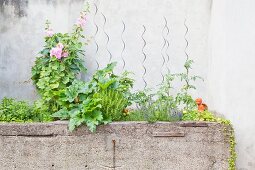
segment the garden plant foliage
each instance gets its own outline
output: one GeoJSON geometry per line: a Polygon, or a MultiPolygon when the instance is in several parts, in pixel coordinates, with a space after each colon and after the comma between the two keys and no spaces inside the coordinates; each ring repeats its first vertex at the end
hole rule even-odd
{"type": "Polygon", "coordinates": [[[4,98],[1,100],[0,107],[0,121],[9,122],[42,122],[51,121],[52,119],[51,114],[46,110],[48,109],[44,107],[39,105],[35,102],[32,106],[28,103],[24,101],[15,101],[14,99],[10,98],[4,98]]]}

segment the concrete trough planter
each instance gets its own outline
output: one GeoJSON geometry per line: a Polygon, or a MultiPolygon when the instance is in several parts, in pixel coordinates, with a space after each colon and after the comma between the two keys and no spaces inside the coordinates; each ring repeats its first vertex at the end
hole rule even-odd
{"type": "Polygon", "coordinates": [[[98,127],[96,132],[92,133],[84,126],[71,133],[67,129],[67,122],[63,121],[58,121],[50,123],[27,123],[23,124],[13,123],[0,123],[0,169],[3,170],[49,170],[53,169],[62,170],[84,170],[88,169],[101,170],[111,169],[134,170],[218,170],[228,170],[229,146],[229,127],[218,123],[196,122],[159,122],[151,124],[144,122],[115,122],[108,125],[103,125],[98,127]]]}

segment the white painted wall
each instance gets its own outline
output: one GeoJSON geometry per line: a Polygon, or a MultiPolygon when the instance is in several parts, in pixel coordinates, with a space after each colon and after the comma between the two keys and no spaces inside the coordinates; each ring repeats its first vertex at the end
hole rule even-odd
{"type": "MultiPolygon", "coordinates": [[[[113,56],[112,61],[119,61],[118,69],[122,72],[122,64],[121,53],[123,46],[121,39],[121,35],[123,28],[122,21],[124,21],[126,28],[123,34],[123,38],[126,44],[125,50],[123,53],[123,57],[126,63],[125,69],[134,72],[136,80],[135,89],[141,89],[145,86],[142,77],[144,72],[143,67],[143,59],[142,48],[144,43],[141,37],[143,32],[143,25],[147,28],[144,37],[146,44],[144,51],[147,57],[144,63],[146,71],[145,79],[149,87],[156,87],[162,80],[161,72],[163,74],[167,73],[166,65],[168,65],[172,73],[183,71],[183,66],[186,57],[184,51],[186,44],[184,37],[186,29],[184,25],[185,18],[189,30],[187,37],[189,44],[187,51],[191,59],[195,60],[193,74],[199,74],[206,79],[207,67],[207,41],[210,17],[211,0],[161,0],[160,2],[157,0],[137,0],[133,1],[127,0],[118,1],[114,0],[109,0],[105,1],[96,1],[99,10],[95,16],[95,22],[99,27],[98,34],[94,37],[99,46],[98,54],[95,54],[95,45],[93,41],[87,48],[87,61],[92,61],[87,65],[96,67],[95,59],[100,61],[100,67],[106,65],[110,57],[106,49],[108,47],[113,56]],[[169,41],[170,44],[167,52],[170,58],[169,63],[166,62],[162,68],[163,61],[161,49],[164,43],[162,33],[165,24],[164,17],[166,18],[170,32],[167,37],[165,29],[163,33],[169,41]],[[104,31],[111,37],[107,47],[106,35],[104,31]],[[107,20],[103,31],[104,20],[101,12],[105,15],[107,20]]],[[[88,24],[89,30],[88,34],[94,35],[95,31],[94,23],[91,19],[88,24]]],[[[200,95],[203,95],[205,91],[204,85],[201,81],[197,83],[200,90],[200,95]]],[[[94,17],[94,5],[92,5],[92,10],[90,19],[94,17]]],[[[163,48],[163,54],[166,60],[167,56],[163,48]]]]}
{"type": "MultiPolygon", "coordinates": [[[[144,72],[143,65],[143,57],[142,48],[144,43],[142,39],[143,25],[147,28],[144,37],[146,44],[144,51],[147,57],[144,63],[147,72],[144,78],[150,87],[154,87],[162,81],[161,73],[165,74],[167,70],[165,65],[168,65],[172,73],[183,71],[183,65],[186,57],[184,51],[186,44],[184,37],[186,29],[184,25],[185,18],[189,30],[187,37],[189,44],[187,52],[195,62],[193,73],[198,74],[206,79],[207,59],[207,41],[210,16],[211,0],[170,0],[163,0],[159,2],[158,0],[137,0],[133,1],[127,0],[118,1],[114,0],[100,1],[95,1],[91,0],[91,11],[86,28],[86,35],[94,37],[86,48],[86,65],[89,69],[88,76],[85,77],[87,80],[97,67],[96,62],[97,59],[102,69],[109,61],[110,56],[108,55],[107,47],[112,54],[112,61],[118,61],[119,63],[116,73],[122,71],[123,63],[121,57],[121,53],[123,46],[121,35],[123,28],[122,20],[125,22],[126,28],[122,38],[125,42],[126,48],[122,56],[127,64],[124,69],[134,72],[136,80],[135,89],[141,89],[145,86],[142,77],[144,72]],[[169,62],[162,66],[163,62],[162,53],[163,40],[162,33],[165,24],[164,17],[166,18],[170,32],[168,36],[164,33],[170,44],[168,50],[163,49],[163,54],[166,60],[166,53],[169,53],[169,62]],[[99,47],[98,53],[96,55],[96,46],[94,40],[98,43],[99,47]],[[99,28],[97,35],[94,36],[96,29],[95,22],[99,28]],[[105,32],[109,35],[110,39],[108,45],[105,32]],[[98,11],[95,16],[95,5],[97,5],[98,11]],[[104,24],[103,13],[106,17],[106,23],[104,24]]],[[[60,0],[55,1],[35,0],[29,0],[27,4],[21,3],[16,6],[21,5],[24,16],[17,16],[15,12],[15,7],[12,3],[6,3],[2,5],[0,18],[1,26],[0,38],[2,42],[0,46],[0,70],[1,90],[0,97],[6,96],[10,96],[27,99],[28,98],[33,99],[37,96],[29,80],[31,76],[30,69],[37,53],[43,47],[44,23],[47,18],[52,22],[53,29],[57,32],[64,32],[71,31],[71,26],[76,20],[82,7],[83,0],[70,0],[66,1],[60,0]],[[19,70],[20,74],[16,74],[15,70],[19,70]]],[[[204,83],[200,82],[197,85],[200,90],[199,96],[204,96],[205,88],[204,83]]]]}
{"type": "Polygon", "coordinates": [[[209,65],[208,72],[208,82],[206,86],[208,94],[208,102],[211,108],[231,119],[234,125],[236,132],[238,158],[237,163],[238,167],[243,170],[255,170],[255,125],[254,121],[255,117],[254,107],[255,95],[255,50],[254,46],[255,42],[255,22],[254,18],[255,14],[255,0],[214,0],[212,11],[212,20],[210,30],[210,57],[208,61],[209,65]]]}

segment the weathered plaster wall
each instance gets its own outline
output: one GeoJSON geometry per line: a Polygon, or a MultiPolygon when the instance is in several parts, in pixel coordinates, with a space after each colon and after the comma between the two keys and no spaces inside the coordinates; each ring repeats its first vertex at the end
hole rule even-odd
{"type": "Polygon", "coordinates": [[[9,96],[26,99],[36,99],[36,92],[30,80],[31,74],[31,68],[38,53],[43,48],[44,24],[47,18],[53,22],[54,22],[54,27],[60,32],[67,32],[71,29],[71,25],[75,22],[75,18],[79,15],[79,11],[81,10],[83,2],[82,0],[69,1],[61,0],[1,0],[0,3],[0,97],[9,96]]]}
{"type": "MultiPolygon", "coordinates": [[[[144,78],[149,87],[154,87],[159,84],[162,80],[161,74],[165,74],[168,67],[172,73],[183,71],[183,65],[186,57],[184,52],[186,45],[184,37],[186,30],[184,24],[185,18],[189,31],[186,37],[190,43],[187,48],[187,52],[196,62],[193,72],[198,74],[206,79],[207,51],[207,44],[208,30],[210,19],[210,14],[211,0],[161,0],[163,1],[153,0],[148,1],[142,0],[137,0],[133,1],[127,0],[118,1],[114,0],[100,1],[91,1],[91,10],[86,27],[86,33],[89,37],[92,36],[91,41],[86,48],[86,65],[89,69],[88,74],[83,78],[87,80],[97,67],[97,60],[101,69],[110,61],[119,61],[117,72],[124,70],[134,71],[136,80],[135,89],[141,89],[145,87],[144,78]],[[169,49],[164,41],[164,37],[169,42],[169,49]],[[144,43],[141,35],[147,43],[143,49],[144,43]],[[122,39],[126,45],[124,50],[123,45],[122,39]],[[147,58],[144,60],[143,50],[147,58]],[[107,42],[107,34],[109,37],[109,42],[107,42]],[[143,35],[144,25],[146,30],[143,35]],[[98,51],[96,48],[96,42],[98,45],[98,51]],[[123,59],[126,62],[124,67],[123,59]],[[146,69],[146,74],[143,67],[143,65],[146,69]],[[123,21],[125,25],[125,31],[124,28],[123,21]]],[[[44,26],[45,20],[49,19],[52,23],[53,30],[57,32],[66,32],[71,31],[73,25],[78,17],[83,5],[83,0],[57,0],[53,1],[41,0],[29,0],[23,1],[5,0],[1,2],[0,27],[0,38],[1,42],[0,47],[0,99],[4,96],[11,96],[26,99],[35,99],[36,93],[30,80],[31,75],[30,70],[37,54],[43,46],[44,26]]],[[[198,82],[198,86],[200,90],[200,95],[204,94],[205,90],[202,82],[198,82]]]]}
{"type": "Polygon", "coordinates": [[[228,150],[229,144],[227,135],[229,135],[228,131],[224,132],[224,128],[221,124],[213,123],[206,124],[204,123],[195,124],[189,123],[160,123],[150,124],[142,122],[135,123],[133,122],[118,122],[108,125],[99,127],[96,133],[92,133],[88,132],[87,128],[83,127],[72,133],[67,132],[67,122],[56,122],[45,124],[0,124],[0,164],[1,170],[8,170],[12,169],[25,170],[38,170],[53,169],[78,170],[93,169],[97,170],[110,169],[135,170],[133,169],[170,170],[214,170],[226,170],[228,166],[227,158],[230,156],[228,150]],[[190,125],[195,126],[205,126],[203,127],[189,127],[190,125]]]}

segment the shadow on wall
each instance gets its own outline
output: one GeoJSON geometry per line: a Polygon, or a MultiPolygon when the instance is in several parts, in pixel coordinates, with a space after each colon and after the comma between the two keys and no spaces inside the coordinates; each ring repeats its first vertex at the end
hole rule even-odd
{"type": "Polygon", "coordinates": [[[13,7],[14,13],[14,15],[19,17],[23,17],[27,15],[26,10],[27,5],[28,7],[28,0],[22,0],[24,1],[18,0],[0,0],[0,13],[5,14],[5,10],[7,10],[9,9],[5,7],[8,6],[9,6],[13,7]]]}

